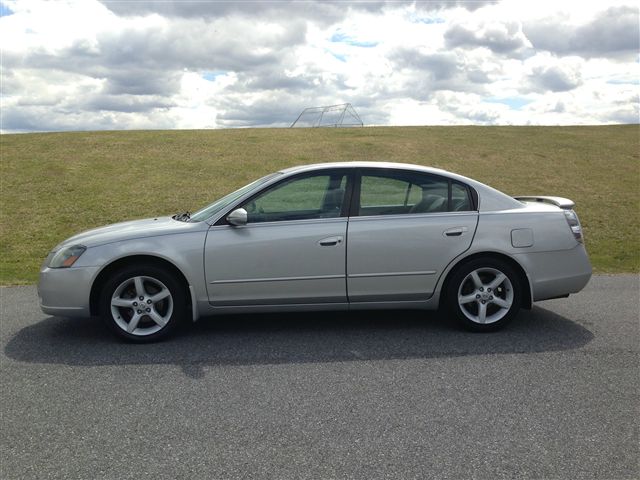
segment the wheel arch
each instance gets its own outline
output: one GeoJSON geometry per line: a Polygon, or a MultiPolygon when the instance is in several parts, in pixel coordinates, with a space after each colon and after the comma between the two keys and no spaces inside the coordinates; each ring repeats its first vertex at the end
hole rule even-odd
{"type": "Polygon", "coordinates": [[[480,258],[491,258],[503,261],[510,265],[517,273],[520,281],[523,287],[521,301],[521,307],[527,309],[532,309],[532,295],[531,284],[524,268],[513,258],[508,255],[502,253],[490,251],[484,252],[476,252],[463,258],[457,260],[453,267],[450,268],[443,282],[440,290],[441,296],[440,306],[446,305],[447,301],[446,297],[450,280],[458,269],[468,262],[480,258]]]}
{"type": "Polygon", "coordinates": [[[181,285],[183,286],[186,300],[190,311],[193,307],[193,299],[190,293],[190,285],[184,273],[173,263],[163,258],[152,255],[131,255],[119,258],[108,264],[100,271],[93,282],[90,293],[90,315],[97,316],[99,312],[99,307],[100,293],[106,281],[112,273],[125,266],[136,264],[141,264],[152,265],[164,268],[175,275],[181,285]]]}

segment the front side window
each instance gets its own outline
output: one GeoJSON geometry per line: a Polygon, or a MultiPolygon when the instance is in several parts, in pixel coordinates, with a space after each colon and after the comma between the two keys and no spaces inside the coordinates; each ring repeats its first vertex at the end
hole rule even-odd
{"type": "Polygon", "coordinates": [[[192,222],[197,222],[204,221],[219,213],[235,201],[273,179],[282,174],[278,173],[274,173],[266,176],[251,183],[221,198],[213,203],[191,215],[190,220],[192,222]]]}
{"type": "Polygon", "coordinates": [[[344,200],[347,177],[343,172],[338,174],[329,174],[307,175],[303,177],[290,179],[280,183],[241,206],[248,212],[248,223],[256,223],[340,217],[344,200]]]}
{"type": "Polygon", "coordinates": [[[374,172],[362,174],[360,186],[360,199],[358,216],[436,213],[452,211],[467,211],[472,209],[468,190],[466,186],[445,178],[417,172],[374,172]]]}

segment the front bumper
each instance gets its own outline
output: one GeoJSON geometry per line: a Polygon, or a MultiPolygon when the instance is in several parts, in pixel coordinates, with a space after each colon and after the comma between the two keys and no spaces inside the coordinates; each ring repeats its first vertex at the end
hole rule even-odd
{"type": "Polygon", "coordinates": [[[90,317],[90,292],[93,281],[100,267],[77,267],[54,269],[43,267],[40,272],[38,287],[38,293],[41,310],[46,314],[57,316],[74,317],[90,317]]]}

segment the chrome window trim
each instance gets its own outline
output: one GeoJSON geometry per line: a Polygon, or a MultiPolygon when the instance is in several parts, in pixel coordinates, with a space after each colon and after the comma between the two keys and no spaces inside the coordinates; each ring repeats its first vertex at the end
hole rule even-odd
{"type": "Polygon", "coordinates": [[[349,217],[349,221],[355,221],[377,219],[381,220],[384,219],[395,219],[418,218],[427,218],[449,216],[477,216],[480,212],[473,210],[475,211],[455,212],[443,212],[421,213],[411,213],[387,215],[378,215],[356,216],[349,217]]]}
{"type": "Polygon", "coordinates": [[[222,225],[215,225],[211,226],[210,230],[215,230],[225,228],[230,228],[240,230],[251,228],[263,227],[286,226],[294,226],[299,224],[303,225],[318,224],[341,223],[347,223],[349,217],[332,217],[328,218],[310,219],[277,221],[266,222],[248,223],[242,226],[222,225]]]}

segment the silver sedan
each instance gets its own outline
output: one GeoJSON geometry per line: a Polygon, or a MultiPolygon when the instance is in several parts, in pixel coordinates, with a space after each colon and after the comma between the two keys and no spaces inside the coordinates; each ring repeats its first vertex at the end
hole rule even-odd
{"type": "Polygon", "coordinates": [[[154,341],[166,336],[181,322],[219,313],[380,309],[446,309],[466,327],[475,331],[491,331],[506,325],[521,308],[531,308],[534,301],[563,297],[581,290],[588,283],[592,269],[584,246],[581,226],[571,201],[560,197],[510,197],[477,181],[438,169],[394,163],[358,162],[299,166],[268,175],[220,199],[192,215],[187,213],[115,224],[81,233],[62,242],[51,251],[41,269],[38,290],[42,312],[58,316],[100,316],[114,333],[127,340],[141,342],[154,341]]]}

